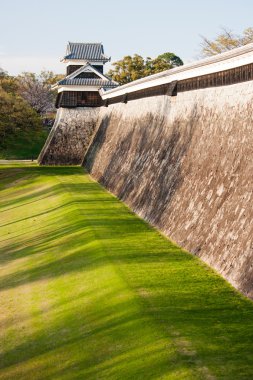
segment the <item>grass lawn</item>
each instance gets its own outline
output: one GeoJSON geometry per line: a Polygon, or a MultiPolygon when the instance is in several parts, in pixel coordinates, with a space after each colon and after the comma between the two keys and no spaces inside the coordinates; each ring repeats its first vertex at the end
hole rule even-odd
{"type": "Polygon", "coordinates": [[[0,280],[0,379],[19,380],[129,379],[134,380],[161,379],[210,380],[214,379],[247,380],[253,379],[253,303],[240,295],[219,276],[196,258],[179,248],[129,211],[127,207],[106,191],[78,167],[38,167],[34,165],[1,165],[0,172],[0,259],[1,263],[0,280]]]}

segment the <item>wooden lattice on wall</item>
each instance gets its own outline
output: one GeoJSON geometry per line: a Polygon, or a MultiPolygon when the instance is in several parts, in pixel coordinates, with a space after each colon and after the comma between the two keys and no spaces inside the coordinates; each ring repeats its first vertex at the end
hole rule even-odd
{"type": "Polygon", "coordinates": [[[97,107],[102,105],[102,101],[101,97],[98,92],[94,91],[65,91],[58,94],[56,105],[57,108],[61,107],[65,108],[72,107],[97,107]]]}
{"type": "Polygon", "coordinates": [[[248,64],[243,66],[214,73],[200,76],[183,80],[175,81],[170,83],[132,92],[130,93],[114,97],[103,101],[103,106],[108,106],[109,104],[113,104],[122,102],[125,103],[128,101],[154,96],[165,95],[176,96],[178,92],[183,92],[212,87],[223,86],[234,84],[247,81],[253,80],[253,64],[248,64]]]}
{"type": "Polygon", "coordinates": [[[229,85],[251,80],[253,79],[253,64],[249,64],[243,66],[223,71],[211,74],[209,74],[192,78],[179,81],[177,85],[177,92],[189,91],[197,89],[229,85]]]}

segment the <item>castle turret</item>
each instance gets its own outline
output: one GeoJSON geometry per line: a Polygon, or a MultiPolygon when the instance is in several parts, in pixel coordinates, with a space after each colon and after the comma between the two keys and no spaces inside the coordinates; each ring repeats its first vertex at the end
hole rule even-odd
{"type": "Polygon", "coordinates": [[[99,43],[75,43],[69,42],[67,46],[66,53],[62,60],[62,62],[66,63],[66,77],[53,86],[58,92],[56,103],[56,108],[92,107],[96,107],[100,106],[102,101],[98,90],[102,87],[105,91],[118,86],[118,83],[112,80],[103,74],[104,70],[104,64],[111,59],[104,54],[103,44],[99,43]]]}

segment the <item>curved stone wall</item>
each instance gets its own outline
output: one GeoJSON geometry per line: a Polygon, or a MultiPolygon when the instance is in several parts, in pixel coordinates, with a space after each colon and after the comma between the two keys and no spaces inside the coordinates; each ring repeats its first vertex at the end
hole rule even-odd
{"type": "Polygon", "coordinates": [[[95,128],[99,112],[99,108],[85,107],[87,108],[62,108],[58,109],[54,125],[42,150],[37,161],[42,165],[80,165],[82,161],[89,144],[95,128]]]}
{"type": "Polygon", "coordinates": [[[252,109],[253,93],[253,81],[232,85],[185,92],[175,97],[162,96],[146,98],[132,101],[125,104],[121,103],[101,108],[97,132],[85,158],[84,164],[93,177],[130,206],[135,212],[158,228],[176,242],[198,256],[214,268],[236,287],[249,297],[253,297],[253,185],[253,113],[252,109]]]}

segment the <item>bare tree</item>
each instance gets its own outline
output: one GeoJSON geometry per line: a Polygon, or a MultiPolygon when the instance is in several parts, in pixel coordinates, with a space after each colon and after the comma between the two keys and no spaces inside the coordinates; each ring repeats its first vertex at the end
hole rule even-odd
{"type": "Polygon", "coordinates": [[[51,85],[54,80],[55,76],[52,72],[48,71],[43,71],[38,75],[31,73],[25,72],[18,76],[18,91],[22,98],[26,100],[30,105],[34,109],[41,115],[54,110],[54,106],[55,94],[51,89],[51,85]]]}
{"type": "Polygon", "coordinates": [[[253,42],[253,28],[250,27],[244,30],[243,34],[240,36],[235,34],[230,30],[222,27],[222,31],[214,40],[210,40],[207,38],[201,35],[202,40],[201,44],[202,52],[202,56],[206,57],[215,55],[232,49],[238,47],[248,44],[253,42]]]}

